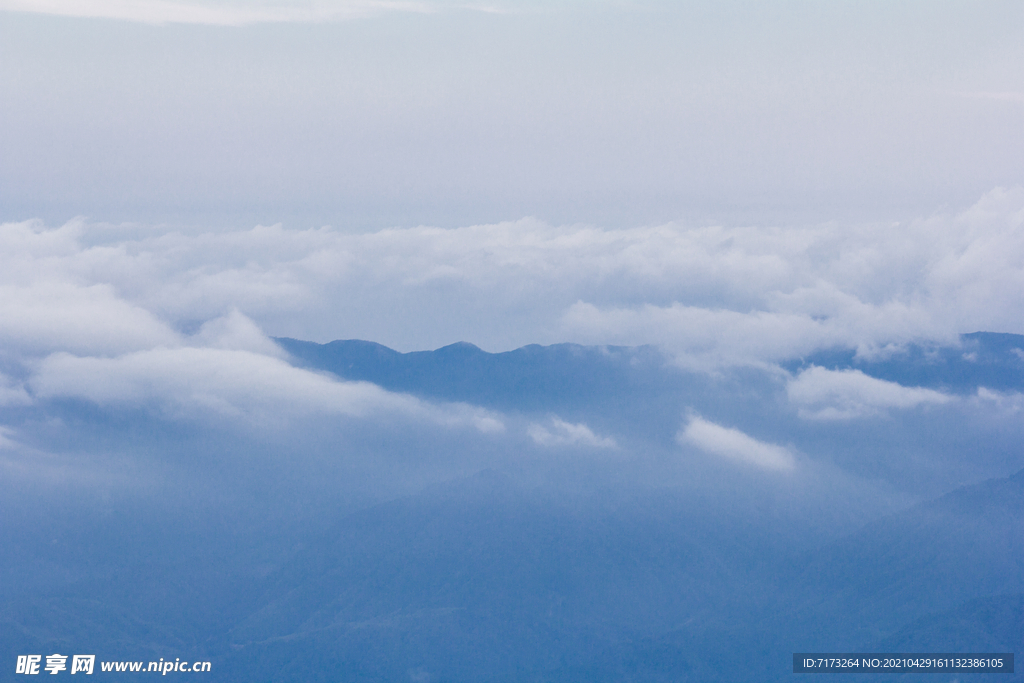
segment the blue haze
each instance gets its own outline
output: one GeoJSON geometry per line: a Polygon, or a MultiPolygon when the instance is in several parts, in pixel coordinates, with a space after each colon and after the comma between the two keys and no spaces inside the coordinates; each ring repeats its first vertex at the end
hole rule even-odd
{"type": "MultiPolygon", "coordinates": [[[[468,344],[403,355],[368,341],[340,341],[325,345],[280,338],[293,363],[433,399],[469,402],[503,411],[509,425],[558,415],[616,439],[616,448],[545,447],[528,439],[445,433],[421,427],[313,422],[282,431],[201,420],[183,423],[144,409],[111,409],[67,399],[24,408],[13,423],[39,447],[71,451],[97,463],[129,451],[134,467],[163,470],[159,486],[11,490],[3,501],[3,658],[26,652],[95,650],[101,659],[209,658],[219,680],[315,681],[320,680],[609,680],[783,680],[793,652],[870,649],[1013,651],[1021,642],[1024,474],[1017,421],[996,430],[961,416],[962,441],[946,439],[951,412],[942,406],[908,416],[875,418],[872,429],[842,427],[831,490],[813,492],[800,474],[761,472],[682,449],[674,438],[686,407],[772,442],[784,437],[802,449],[821,437],[777,404],[778,385],[750,370],[716,378],[675,369],[653,348],[550,346],[490,355],[468,344]],[[982,453],[970,471],[994,477],[959,488],[964,440],[982,453]],[[854,475],[838,486],[842,468],[857,470],[854,453],[885,486],[854,475]],[[915,449],[930,450],[930,472],[921,476],[915,449]],[[879,439],[903,436],[887,451],[879,439]]],[[[857,367],[881,378],[929,377],[929,383],[967,394],[999,377],[1001,390],[1020,390],[1022,336],[974,334],[956,348],[909,349],[904,357],[857,367]]],[[[841,364],[848,354],[830,353],[813,360],[841,364]]]]}

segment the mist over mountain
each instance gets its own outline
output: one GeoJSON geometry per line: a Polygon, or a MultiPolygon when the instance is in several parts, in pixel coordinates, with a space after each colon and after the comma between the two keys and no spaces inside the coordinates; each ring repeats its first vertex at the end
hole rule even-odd
{"type": "Polygon", "coordinates": [[[7,412],[23,447],[77,451],[73,463],[126,478],[64,489],[59,498],[27,481],[3,503],[4,654],[94,649],[107,659],[199,658],[213,662],[219,680],[738,680],[787,679],[791,652],[820,650],[1011,651],[1021,642],[1024,492],[1016,400],[1024,336],[967,334],[956,347],[906,348],[878,361],[835,352],[792,361],[786,374],[745,369],[714,375],[692,372],[652,347],[531,346],[495,355],[466,344],[404,354],[370,342],[276,340],[292,366],[406,396],[403,412],[375,424],[339,415],[256,422],[57,398],[7,412]],[[791,388],[815,368],[862,383],[810,400],[791,388]],[[856,420],[808,416],[825,402],[861,413],[856,420]],[[953,429],[986,455],[965,465],[953,429]],[[958,487],[963,471],[1017,473],[958,487]],[[990,409],[974,412],[987,391],[1002,398],[1005,421],[990,409]],[[916,386],[923,392],[902,405],[884,397],[916,386]],[[822,451],[839,433],[846,447],[822,451]],[[903,438],[874,454],[896,432],[903,438]]]}
{"type": "Polygon", "coordinates": [[[925,387],[962,394],[974,394],[981,388],[996,391],[1015,391],[1024,386],[1024,353],[1021,335],[1000,333],[977,332],[961,335],[959,345],[951,346],[913,344],[871,356],[860,356],[852,349],[840,349],[820,351],[782,365],[792,373],[811,366],[819,366],[831,369],[858,370],[870,376],[908,386],[925,387]]]}

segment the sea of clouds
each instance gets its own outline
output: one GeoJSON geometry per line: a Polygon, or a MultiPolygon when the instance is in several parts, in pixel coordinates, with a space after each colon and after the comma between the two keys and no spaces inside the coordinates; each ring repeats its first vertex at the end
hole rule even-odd
{"type": "Polygon", "coordinates": [[[993,190],[968,209],[900,224],[723,227],[668,224],[613,231],[590,226],[553,226],[534,219],[453,229],[421,227],[354,234],[331,228],[300,230],[274,225],[239,231],[189,234],[150,228],[96,224],[78,218],[58,227],[30,221],[0,225],[0,342],[20,356],[37,357],[60,351],[106,357],[154,348],[235,346],[261,353],[275,353],[255,328],[237,329],[226,323],[200,329],[203,324],[239,312],[267,334],[325,341],[340,338],[368,338],[404,351],[426,349],[465,340],[495,352],[531,343],[654,344],[672,352],[679,362],[697,368],[742,364],[764,365],[837,345],[873,355],[908,342],[954,343],[960,333],[982,330],[1024,332],[1024,188],[993,190]]]}
{"type": "MultiPolygon", "coordinates": [[[[158,226],[106,225],[79,218],[55,227],[36,221],[0,224],[0,404],[8,411],[64,400],[121,411],[146,410],[164,420],[223,421],[262,427],[320,420],[388,421],[465,435],[466,439],[514,438],[542,449],[579,447],[621,456],[621,438],[559,414],[524,421],[477,406],[419,398],[297,367],[270,337],[284,336],[317,341],[362,338],[410,352],[466,340],[494,352],[529,344],[656,345],[678,369],[712,378],[734,371],[753,371],[770,378],[794,418],[809,423],[854,422],[899,411],[949,407],[1010,414],[1020,410],[1019,396],[984,390],[967,398],[869,377],[858,371],[812,367],[791,375],[778,363],[831,347],[853,348],[862,356],[883,357],[911,344],[956,345],[959,334],[976,331],[1024,332],[1024,189],[994,189],[969,208],[899,224],[722,227],[670,224],[613,230],[581,225],[555,226],[534,219],[450,229],[415,227],[356,234],[328,227],[302,230],[275,225],[240,231],[167,231],[158,226]]],[[[697,406],[679,422],[676,444],[765,471],[786,472],[800,467],[801,457],[783,435],[760,440],[727,424],[717,424],[697,406]]],[[[7,418],[0,447],[11,453],[30,424],[7,418]]]]}

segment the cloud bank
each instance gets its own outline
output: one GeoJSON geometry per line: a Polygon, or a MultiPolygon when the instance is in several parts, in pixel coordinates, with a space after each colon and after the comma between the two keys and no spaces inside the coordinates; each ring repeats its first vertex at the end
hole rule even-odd
{"type": "Polygon", "coordinates": [[[924,405],[940,405],[954,400],[952,396],[934,390],[917,387],[906,387],[894,382],[873,378],[857,370],[833,371],[814,366],[802,372],[787,384],[787,394],[791,403],[799,407],[799,415],[804,418],[830,420],[835,419],[842,420],[876,415],[887,409],[906,409],[924,405]]]}
{"type": "MultiPolygon", "coordinates": [[[[435,405],[404,394],[393,393],[367,382],[341,381],[334,377],[294,367],[287,362],[287,356],[246,317],[236,311],[207,323],[193,336],[178,338],[173,346],[161,345],[112,357],[77,356],[67,352],[52,353],[36,363],[26,386],[35,398],[78,398],[103,406],[151,407],[171,416],[197,416],[203,414],[245,418],[262,424],[283,422],[289,416],[341,415],[360,418],[394,415],[449,427],[469,426],[487,434],[504,431],[504,425],[499,416],[480,408],[459,404],[435,405]]],[[[30,401],[24,387],[0,383],[0,401],[21,405],[30,401]]]]}
{"type": "Polygon", "coordinates": [[[155,406],[175,414],[215,413],[222,416],[247,417],[265,423],[289,415],[341,415],[360,417],[394,414],[450,426],[470,425],[484,432],[499,432],[504,428],[499,418],[481,409],[464,406],[435,406],[406,395],[391,393],[367,382],[345,382],[293,367],[285,361],[248,351],[186,347],[174,349],[163,348],[131,353],[115,358],[76,357],[65,353],[52,354],[42,362],[28,385],[38,398],[81,398],[100,405],[129,406],[155,406]]]}
{"type": "Polygon", "coordinates": [[[55,229],[34,221],[0,226],[0,338],[6,346],[37,354],[65,351],[81,355],[109,355],[179,343],[182,333],[237,309],[268,334],[323,341],[344,338],[367,338],[405,351],[432,348],[467,340],[495,352],[533,343],[656,344],[697,370],[736,365],[765,365],[839,345],[869,356],[911,342],[955,343],[959,333],[982,330],[1024,333],[1018,311],[1024,309],[1024,189],[993,190],[968,210],[897,224],[740,227],[666,225],[609,230],[586,226],[553,226],[533,219],[452,229],[421,227],[354,234],[331,228],[292,230],[277,226],[203,234],[152,234],[141,228],[94,225],[78,220],[55,229]]]}
{"type": "Polygon", "coordinates": [[[737,429],[725,427],[708,421],[698,416],[693,416],[677,436],[677,441],[682,444],[695,446],[705,452],[722,458],[772,471],[788,471],[795,469],[795,459],[789,449],[757,440],[737,429]]]}
{"type": "Polygon", "coordinates": [[[222,0],[218,2],[194,2],[167,0],[77,0],[73,3],[59,0],[0,0],[0,11],[35,13],[56,16],[115,20],[151,24],[184,24],[235,27],[257,24],[306,23],[319,23],[352,20],[390,12],[431,13],[449,9],[457,9],[506,13],[515,11],[522,6],[501,7],[499,3],[451,2],[440,0],[318,0],[311,2],[273,0],[258,2],[242,2],[235,0],[222,0]]]}
{"type": "MultiPolygon", "coordinates": [[[[614,455],[594,462],[688,468],[723,461],[761,472],[810,472],[821,455],[821,433],[861,428],[840,422],[947,406],[931,416],[959,435],[975,427],[1010,433],[1020,410],[1019,395],[981,390],[971,399],[813,366],[793,376],[779,362],[837,346],[854,349],[863,356],[886,355],[909,343],[957,343],[959,333],[979,330],[1020,332],[1019,310],[1024,310],[1024,190],[995,190],[967,209],[898,225],[691,226],[674,223],[621,229],[549,224],[533,219],[449,229],[425,226],[355,233],[332,227],[296,230],[279,225],[220,231],[171,231],[159,226],[109,225],[78,219],[56,227],[33,221],[0,224],[0,422],[9,443],[7,460],[29,463],[40,453],[60,452],[109,422],[154,425],[154,460],[176,462],[176,451],[158,434],[218,434],[229,445],[248,437],[260,448],[286,450],[295,437],[315,459],[361,470],[367,479],[403,476],[423,482],[430,467],[444,473],[532,453],[539,462],[591,466],[571,453],[601,449],[614,455]],[[273,337],[311,340],[368,339],[404,351],[436,348],[462,340],[499,352],[533,343],[653,344],[700,378],[652,365],[638,375],[637,391],[650,391],[651,405],[622,405],[614,394],[596,394],[506,415],[475,406],[403,394],[294,366],[273,337]],[[659,372],[680,385],[659,395],[659,372]],[[708,458],[678,458],[679,445],[708,458]],[[680,428],[678,416],[689,410],[695,415],[680,428]]],[[[840,444],[827,456],[855,474],[865,465],[857,444],[840,444]]],[[[880,442],[901,427],[899,419],[872,423],[880,442]]],[[[870,466],[919,454],[894,454],[884,445],[870,466]]]]}
{"type": "MultiPolygon", "coordinates": [[[[469,408],[433,406],[368,385],[346,383],[291,367],[268,334],[321,341],[362,337],[404,350],[432,348],[464,339],[498,351],[533,343],[656,344],[690,369],[712,371],[741,364],[762,367],[828,347],[856,348],[862,355],[879,354],[910,342],[955,343],[958,333],[980,330],[1020,332],[1019,310],[1024,310],[1024,190],[995,190],[965,211],[900,225],[780,227],[687,227],[675,224],[612,231],[585,226],[552,226],[533,219],[452,229],[421,227],[354,234],[330,228],[299,230],[260,226],[251,230],[195,234],[73,221],[54,229],[36,221],[0,225],[0,284],[1,402],[15,406],[39,398],[75,397],[103,404],[142,402],[173,412],[197,406],[227,414],[265,415],[301,412],[359,415],[394,413],[445,424],[471,424],[483,431],[501,431],[501,419],[469,408]]],[[[950,400],[941,393],[874,380],[860,373],[811,368],[788,382],[787,395],[807,419],[847,419],[950,400]]],[[[557,420],[531,427],[530,435],[537,444],[609,445],[585,426],[557,420]]],[[[698,420],[692,433],[710,435],[714,429],[698,420]]]]}

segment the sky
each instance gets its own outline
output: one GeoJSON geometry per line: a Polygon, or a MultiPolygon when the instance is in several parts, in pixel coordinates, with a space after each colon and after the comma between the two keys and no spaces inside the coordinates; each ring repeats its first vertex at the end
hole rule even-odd
{"type": "Polygon", "coordinates": [[[55,227],[78,215],[97,221],[218,230],[282,223],[288,230],[331,226],[346,233],[426,225],[454,228],[533,218],[555,225],[584,223],[598,228],[632,228],[666,223],[746,225],[909,220],[966,209],[995,188],[1021,186],[1024,98],[1023,9],[1015,2],[907,2],[892,6],[853,2],[555,2],[183,2],[132,0],[75,2],[4,0],[0,4],[0,150],[0,202],[6,222],[40,218],[55,227]]]}

